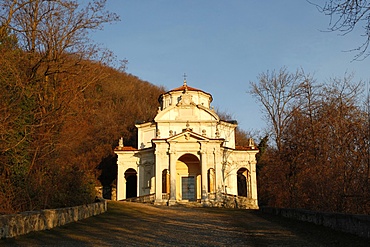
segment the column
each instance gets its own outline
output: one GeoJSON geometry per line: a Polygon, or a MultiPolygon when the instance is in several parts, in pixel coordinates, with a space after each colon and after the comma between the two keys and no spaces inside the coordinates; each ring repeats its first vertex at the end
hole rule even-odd
{"type": "Polygon", "coordinates": [[[123,164],[121,164],[121,155],[118,155],[117,166],[118,164],[117,179],[117,187],[116,196],[116,200],[119,200],[126,199],[126,180],[124,174],[125,171],[124,168],[123,164]]]}
{"type": "Polygon", "coordinates": [[[209,188],[208,189],[210,193],[215,193],[215,169],[210,167],[209,172],[207,172],[208,177],[209,181],[208,184],[209,188]]]}
{"type": "Polygon", "coordinates": [[[257,208],[258,207],[257,194],[257,187],[256,170],[256,164],[255,160],[254,162],[252,161],[250,165],[251,169],[250,173],[250,177],[251,181],[250,180],[251,186],[251,198],[255,200],[256,204],[257,208]]]}
{"type": "Polygon", "coordinates": [[[169,196],[170,192],[170,176],[169,169],[167,169],[166,178],[166,192],[169,196]]]}
{"type": "Polygon", "coordinates": [[[163,161],[163,153],[159,151],[155,151],[155,203],[160,204],[162,203],[162,169],[161,164],[163,161]]]}
{"type": "Polygon", "coordinates": [[[176,201],[176,151],[172,150],[169,151],[170,169],[170,204],[174,204],[176,201]]]}
{"type": "Polygon", "coordinates": [[[203,150],[200,151],[201,161],[201,173],[202,187],[201,191],[202,197],[202,202],[204,201],[208,201],[208,190],[207,173],[207,152],[203,150]]]}
{"type": "Polygon", "coordinates": [[[223,185],[223,178],[222,180],[223,174],[222,165],[219,152],[220,152],[218,148],[214,148],[213,152],[214,156],[215,172],[215,176],[216,194],[216,200],[221,200],[222,198],[222,193],[224,192],[223,185]]]}

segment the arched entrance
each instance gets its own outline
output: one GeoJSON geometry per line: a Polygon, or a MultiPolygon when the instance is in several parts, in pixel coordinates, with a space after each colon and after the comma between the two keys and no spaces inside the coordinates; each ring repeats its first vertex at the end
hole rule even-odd
{"type": "Polygon", "coordinates": [[[127,169],[125,173],[126,185],[126,198],[138,197],[137,196],[137,173],[134,169],[130,168],[131,169],[127,169]]]}
{"type": "Polygon", "coordinates": [[[201,198],[201,171],[200,162],[197,156],[190,154],[185,154],[179,158],[176,164],[176,170],[177,174],[176,185],[177,199],[183,200],[194,201],[201,198]]]}
{"type": "Polygon", "coordinates": [[[249,177],[248,171],[246,168],[242,168],[237,171],[237,182],[238,196],[241,196],[248,197],[248,175],[249,177]]]}

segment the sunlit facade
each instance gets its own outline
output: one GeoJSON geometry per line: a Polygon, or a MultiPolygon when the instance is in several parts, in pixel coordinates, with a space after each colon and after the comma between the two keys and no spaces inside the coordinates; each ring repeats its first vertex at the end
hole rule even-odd
{"type": "Polygon", "coordinates": [[[114,152],[118,155],[117,200],[122,200],[128,198],[152,195],[155,203],[172,205],[178,203],[184,203],[192,201],[210,205],[219,205],[226,195],[245,197],[248,201],[248,208],[258,208],[257,197],[256,166],[255,156],[258,151],[251,139],[248,147],[235,147],[235,129],[237,125],[236,121],[222,121],[211,106],[212,96],[204,91],[189,87],[185,80],[182,86],[160,95],[158,111],[153,121],[135,125],[138,129],[138,148],[124,146],[122,140],[114,152]]]}

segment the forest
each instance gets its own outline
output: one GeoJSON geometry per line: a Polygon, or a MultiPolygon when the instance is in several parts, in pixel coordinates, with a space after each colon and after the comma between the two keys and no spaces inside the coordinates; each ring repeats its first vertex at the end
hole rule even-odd
{"type": "Polygon", "coordinates": [[[342,78],[334,78],[328,83],[319,83],[310,75],[300,69],[294,72],[289,72],[286,67],[276,71],[268,71],[259,75],[257,82],[251,82],[251,93],[263,107],[270,128],[269,135],[262,139],[259,145],[260,152],[257,156],[258,161],[259,205],[278,207],[299,208],[325,212],[336,212],[358,214],[370,214],[370,110],[369,83],[353,81],[353,75],[347,75],[342,78]]]}
{"type": "Polygon", "coordinates": [[[109,173],[102,173],[101,161],[111,156],[119,138],[123,136],[127,145],[135,144],[135,121],[148,121],[156,113],[158,97],[164,90],[125,72],[121,68],[115,69],[113,65],[114,57],[111,53],[92,44],[88,39],[88,33],[99,28],[104,24],[117,21],[118,17],[104,10],[104,1],[95,1],[85,6],[80,6],[74,1],[36,1],[1,1],[0,52],[0,145],[0,213],[10,213],[22,211],[78,205],[93,201],[95,197],[95,187],[107,182],[112,182],[115,170],[109,173]]]}
{"type": "MultiPolygon", "coordinates": [[[[113,186],[116,174],[113,150],[122,135],[126,145],[135,146],[137,141],[135,123],[139,121],[151,121],[157,112],[158,96],[166,90],[125,72],[126,61],[118,61],[113,53],[94,44],[89,38],[89,34],[119,20],[118,16],[105,10],[105,0],[96,0],[83,5],[76,1],[64,0],[47,1],[37,0],[0,0],[0,214],[77,205],[92,202],[96,196],[95,186],[113,186]]],[[[362,214],[370,214],[370,99],[365,83],[353,81],[351,75],[325,83],[319,83],[301,69],[291,73],[286,67],[276,71],[262,73],[251,85],[251,95],[255,97],[264,110],[270,128],[262,138],[254,136],[260,151],[257,158],[259,201],[260,206],[303,208],[312,210],[362,214]]],[[[244,130],[237,130],[237,145],[245,145],[251,134],[244,130]]],[[[219,113],[225,120],[231,117],[226,113],[219,113]]]]}

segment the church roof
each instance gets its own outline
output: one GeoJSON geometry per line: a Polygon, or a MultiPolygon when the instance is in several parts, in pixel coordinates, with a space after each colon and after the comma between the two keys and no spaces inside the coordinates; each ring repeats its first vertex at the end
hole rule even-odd
{"type": "Polygon", "coordinates": [[[125,146],[123,147],[116,147],[115,150],[118,151],[137,151],[138,149],[131,146],[125,146]]]}
{"type": "Polygon", "coordinates": [[[206,93],[205,92],[199,89],[187,86],[187,84],[185,84],[181,86],[171,90],[168,92],[178,91],[182,91],[186,90],[191,91],[198,91],[202,92],[206,93]]]}
{"type": "Polygon", "coordinates": [[[258,148],[254,146],[253,147],[249,146],[235,146],[235,150],[240,151],[245,151],[254,150],[258,150],[258,148]]]}
{"type": "Polygon", "coordinates": [[[188,86],[186,80],[184,80],[184,82],[182,86],[178,87],[168,91],[165,93],[161,95],[160,95],[158,100],[160,101],[160,100],[163,96],[163,95],[173,92],[183,91],[187,90],[188,91],[201,92],[210,96],[211,98],[211,102],[212,100],[212,96],[211,94],[199,89],[192,87],[188,86]]]}

